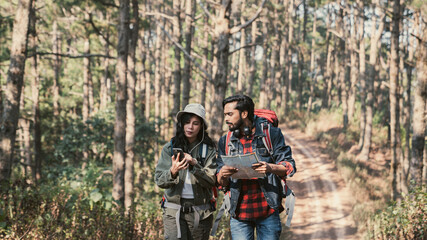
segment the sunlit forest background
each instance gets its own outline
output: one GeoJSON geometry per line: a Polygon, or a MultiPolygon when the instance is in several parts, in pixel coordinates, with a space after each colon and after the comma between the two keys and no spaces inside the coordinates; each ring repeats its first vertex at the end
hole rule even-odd
{"type": "MultiPolygon", "coordinates": [[[[0,172],[0,239],[159,239],[164,236],[159,202],[162,195],[153,180],[153,173],[160,149],[174,134],[176,113],[189,103],[199,102],[206,107],[210,135],[216,140],[228,130],[223,124],[222,99],[233,94],[242,93],[254,98],[256,108],[273,109],[286,127],[299,129],[325,143],[348,185],[354,190],[356,202],[353,214],[361,238],[388,239],[426,239],[427,201],[425,187],[427,176],[426,143],[427,55],[427,4],[425,0],[400,1],[396,0],[265,0],[261,1],[245,0],[96,0],[92,1],[64,0],[59,1],[12,0],[0,2],[0,172]],[[374,173],[380,178],[380,182],[370,180],[374,173]]],[[[229,229],[224,219],[215,239],[227,239],[229,229]]]]}

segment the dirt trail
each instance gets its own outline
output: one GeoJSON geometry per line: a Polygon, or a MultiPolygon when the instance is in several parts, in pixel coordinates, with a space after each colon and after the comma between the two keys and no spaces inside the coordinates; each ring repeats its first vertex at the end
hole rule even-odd
{"type": "Polygon", "coordinates": [[[297,130],[281,126],[285,137],[286,144],[291,146],[293,155],[296,162],[297,172],[293,177],[288,179],[289,186],[294,190],[296,197],[295,208],[291,228],[283,234],[283,239],[360,239],[356,234],[356,228],[351,216],[352,204],[352,193],[338,173],[334,163],[327,154],[322,153],[322,149],[321,144],[297,130]]]}

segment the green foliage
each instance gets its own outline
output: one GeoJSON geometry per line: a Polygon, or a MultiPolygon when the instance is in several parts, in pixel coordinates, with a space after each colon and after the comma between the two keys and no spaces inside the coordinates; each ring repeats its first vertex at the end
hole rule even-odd
{"type": "Polygon", "coordinates": [[[374,216],[369,225],[369,237],[377,239],[424,239],[427,235],[427,194],[420,186],[410,192],[400,203],[393,202],[385,209],[374,216]]]}
{"type": "MultiPolygon", "coordinates": [[[[83,158],[83,152],[89,152],[89,159],[94,161],[109,162],[113,158],[114,140],[114,116],[113,111],[107,110],[99,113],[84,123],[80,118],[72,119],[63,131],[61,140],[55,144],[55,150],[54,154],[56,159],[64,163],[72,162],[76,163],[83,158]]],[[[135,129],[135,153],[139,155],[148,154],[154,143],[158,140],[152,123],[145,123],[142,118],[137,118],[135,129]]]]}
{"type": "Polygon", "coordinates": [[[162,233],[161,216],[157,201],[152,199],[141,199],[136,201],[131,217],[121,215],[116,206],[111,194],[112,190],[112,174],[108,167],[89,163],[85,169],[70,167],[58,167],[56,172],[52,171],[38,187],[31,187],[23,181],[16,181],[9,191],[0,195],[0,238],[5,239],[159,239],[162,233]]]}

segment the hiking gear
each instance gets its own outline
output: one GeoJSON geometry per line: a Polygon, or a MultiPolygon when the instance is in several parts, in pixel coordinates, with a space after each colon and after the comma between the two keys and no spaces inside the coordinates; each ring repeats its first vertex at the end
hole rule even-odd
{"type": "Polygon", "coordinates": [[[210,209],[210,204],[205,204],[197,206],[184,205],[184,206],[168,202],[166,198],[166,201],[164,202],[164,206],[168,208],[176,209],[177,211],[175,217],[177,229],[177,238],[181,238],[181,234],[180,223],[179,224],[180,218],[180,214],[182,213],[186,214],[187,213],[193,213],[194,211],[194,229],[197,229],[199,224],[200,218],[199,210],[200,211],[206,210],[210,209]]]}
{"type": "Polygon", "coordinates": [[[257,117],[263,118],[267,120],[275,127],[278,127],[278,118],[276,114],[273,110],[261,109],[255,109],[254,111],[254,115],[259,116],[257,117]]]}
{"type": "Polygon", "coordinates": [[[178,122],[180,121],[181,117],[184,113],[189,113],[194,114],[198,116],[203,120],[205,128],[204,127],[205,131],[208,127],[205,117],[206,114],[205,109],[201,104],[191,103],[193,104],[188,104],[184,109],[184,110],[178,112],[176,116],[178,122]]]}
{"type": "Polygon", "coordinates": [[[164,214],[163,215],[164,235],[163,239],[174,240],[196,239],[194,240],[202,239],[206,239],[205,240],[209,239],[210,229],[211,231],[214,216],[212,214],[208,217],[204,219],[200,219],[199,223],[198,228],[194,228],[194,223],[195,213],[180,214],[180,222],[181,238],[177,238],[177,233],[178,235],[176,224],[175,214],[172,216],[164,214]]]}
{"type": "MultiPolygon", "coordinates": [[[[188,145],[180,146],[184,152],[190,154],[193,158],[197,159],[197,164],[188,167],[190,173],[194,196],[194,200],[191,202],[196,206],[205,205],[205,209],[198,212],[200,220],[206,223],[206,219],[213,218],[213,212],[211,209],[211,204],[212,192],[211,187],[215,185],[215,174],[217,167],[216,160],[216,152],[215,148],[207,146],[205,147],[201,144],[195,148],[197,142],[193,142],[188,145]],[[200,153],[204,151],[206,154],[200,153]],[[194,149],[193,151],[188,151],[194,149]]],[[[181,205],[183,200],[181,196],[184,182],[183,181],[186,177],[188,171],[179,171],[179,172],[176,178],[172,178],[170,168],[172,163],[171,159],[173,146],[170,141],[164,145],[155,171],[155,181],[158,187],[164,189],[165,201],[175,204],[181,205]]],[[[194,212],[185,214],[181,213],[181,226],[187,225],[190,226],[191,234],[202,231],[201,224],[196,231],[193,227],[193,223],[192,219],[194,212]],[[184,225],[184,215],[187,222],[184,225]]],[[[176,212],[179,210],[167,207],[163,204],[164,219],[172,219],[175,221],[176,212]]],[[[185,236],[188,229],[181,232],[182,236],[185,236]]],[[[175,224],[174,229],[175,233],[177,233],[175,224]]],[[[172,239],[176,239],[176,235],[172,239]]],[[[211,224],[214,221],[210,220],[211,224]]],[[[203,231],[206,231],[204,227],[203,231]]]]}

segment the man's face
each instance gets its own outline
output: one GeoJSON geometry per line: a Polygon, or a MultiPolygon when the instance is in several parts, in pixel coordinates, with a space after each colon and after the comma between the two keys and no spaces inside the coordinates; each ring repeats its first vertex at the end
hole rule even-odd
{"type": "Polygon", "coordinates": [[[240,128],[240,127],[243,123],[239,110],[235,109],[237,102],[229,102],[231,103],[227,103],[224,107],[224,119],[229,128],[230,131],[233,131],[240,128]]]}

